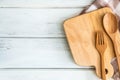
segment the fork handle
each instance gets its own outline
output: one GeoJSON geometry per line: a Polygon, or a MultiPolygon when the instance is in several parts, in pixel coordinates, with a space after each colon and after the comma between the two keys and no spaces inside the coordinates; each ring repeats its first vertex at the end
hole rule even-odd
{"type": "Polygon", "coordinates": [[[101,75],[103,80],[106,80],[106,74],[105,67],[104,56],[104,52],[102,56],[101,54],[101,75]]]}

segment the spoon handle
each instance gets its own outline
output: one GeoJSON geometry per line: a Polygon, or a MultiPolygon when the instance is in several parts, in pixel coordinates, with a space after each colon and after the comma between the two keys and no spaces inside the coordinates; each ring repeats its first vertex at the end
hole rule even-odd
{"type": "Polygon", "coordinates": [[[118,34],[115,38],[115,41],[113,41],[114,45],[114,47],[117,59],[119,72],[120,74],[120,36],[118,34]]]}

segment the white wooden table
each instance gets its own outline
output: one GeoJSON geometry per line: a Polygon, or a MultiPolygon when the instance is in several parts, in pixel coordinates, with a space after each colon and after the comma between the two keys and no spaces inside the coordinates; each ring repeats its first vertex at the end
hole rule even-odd
{"type": "Polygon", "coordinates": [[[90,4],[93,0],[0,0],[0,80],[98,80],[100,79],[96,76],[95,71],[92,67],[85,67],[76,65],[73,59],[68,45],[66,39],[63,28],[63,24],[64,20],[79,14],[84,8],[86,6],[90,4]]]}

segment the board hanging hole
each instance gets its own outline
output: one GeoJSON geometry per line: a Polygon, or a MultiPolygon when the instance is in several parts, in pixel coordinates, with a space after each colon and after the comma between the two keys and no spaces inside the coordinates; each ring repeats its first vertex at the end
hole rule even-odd
{"type": "Polygon", "coordinates": [[[106,68],[105,70],[106,74],[108,74],[108,70],[106,68]]]}

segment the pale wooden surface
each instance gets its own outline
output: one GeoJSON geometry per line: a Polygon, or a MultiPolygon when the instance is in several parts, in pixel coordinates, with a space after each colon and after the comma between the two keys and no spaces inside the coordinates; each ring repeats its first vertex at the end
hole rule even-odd
{"type": "Polygon", "coordinates": [[[96,73],[99,77],[101,76],[100,61],[100,56],[96,48],[95,47],[95,33],[98,31],[103,31],[107,39],[106,38],[107,42],[107,48],[104,55],[105,57],[104,56],[105,62],[105,67],[108,71],[108,74],[106,75],[108,78],[112,77],[113,73],[114,73],[112,65],[110,64],[112,60],[114,57],[114,51],[112,45],[112,43],[110,39],[106,34],[104,30],[104,28],[102,24],[103,21],[102,21],[105,14],[109,12],[112,12],[110,8],[104,8],[97,10],[89,13],[74,17],[74,18],[69,19],[65,21],[64,25],[65,31],[70,47],[71,50],[76,63],[79,65],[88,66],[94,66],[96,69],[96,73]]]}
{"type": "Polygon", "coordinates": [[[90,3],[93,3],[91,2],[95,0],[51,0],[53,1],[47,0],[42,1],[44,0],[1,0],[0,3],[0,7],[4,7],[7,8],[5,7],[18,8],[79,8],[84,7],[88,5],[90,5],[90,3]]]}
{"type": "Polygon", "coordinates": [[[83,8],[84,7],[90,4],[93,0],[51,0],[53,1],[47,0],[0,0],[0,55],[0,80],[57,80],[55,79],[64,80],[99,80],[96,76],[94,70],[92,69],[83,69],[86,68],[92,68],[90,67],[85,67],[76,65],[71,55],[70,50],[66,41],[62,25],[64,20],[73,16],[78,15],[83,8]],[[16,68],[14,69],[2,69],[4,68],[16,68]],[[19,68],[24,68],[22,69],[19,68]]]}
{"type": "Polygon", "coordinates": [[[0,79],[3,80],[57,80],[55,79],[60,80],[100,80],[94,75],[92,74],[94,74],[93,70],[88,70],[90,69],[85,70],[81,69],[58,69],[60,70],[56,69],[18,69],[20,70],[16,69],[11,69],[13,70],[6,69],[8,70],[0,70],[0,79]]]}

